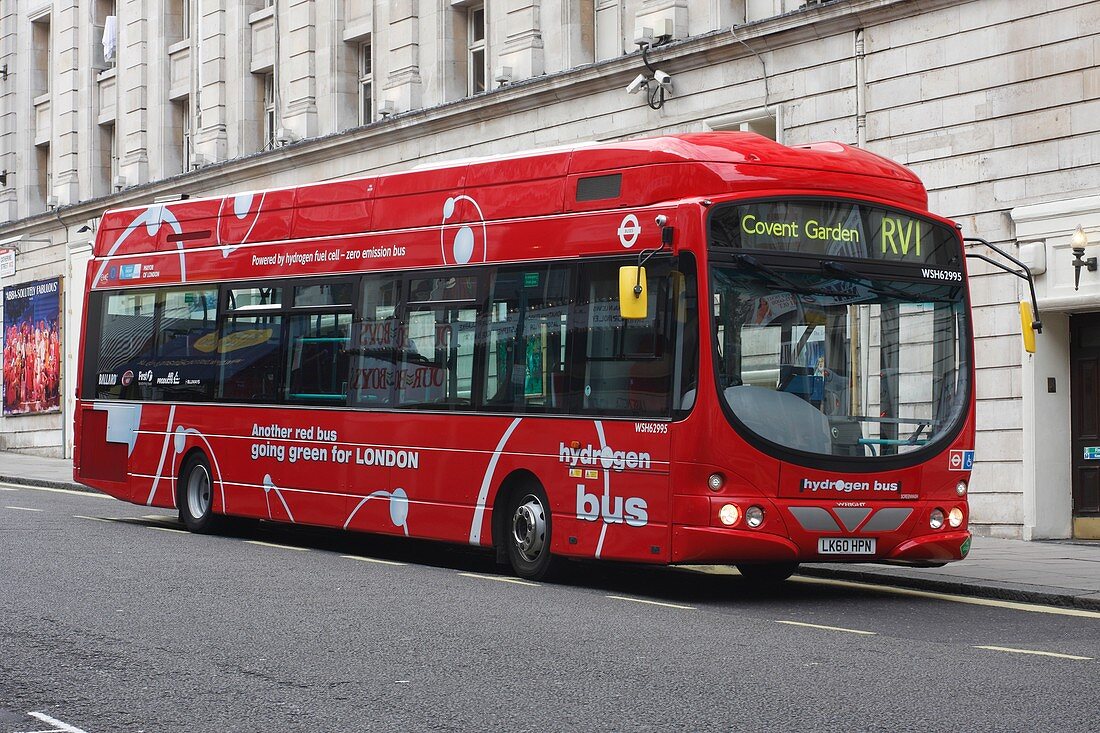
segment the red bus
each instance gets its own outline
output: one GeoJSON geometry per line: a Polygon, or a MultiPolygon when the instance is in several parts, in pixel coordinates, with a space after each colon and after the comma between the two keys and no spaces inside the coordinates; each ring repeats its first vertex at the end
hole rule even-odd
{"type": "Polygon", "coordinates": [[[227,515],[493,547],[522,577],[541,578],[561,556],[656,563],[731,563],[752,579],[785,579],[804,561],[941,564],[964,557],[969,547],[967,491],[975,438],[972,333],[962,241],[955,224],[927,212],[926,190],[908,168],[837,142],[791,148],[752,134],[709,132],[542,151],[379,176],[110,211],[101,218],[88,277],[76,415],[75,478],[125,501],[177,510],[188,529],[209,532],[227,515]]]}

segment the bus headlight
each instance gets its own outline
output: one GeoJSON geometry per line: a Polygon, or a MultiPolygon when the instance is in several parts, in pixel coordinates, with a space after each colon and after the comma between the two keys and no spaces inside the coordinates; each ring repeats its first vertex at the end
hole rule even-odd
{"type": "Polygon", "coordinates": [[[935,530],[941,529],[944,524],[944,514],[943,510],[939,508],[932,509],[929,519],[930,527],[935,530]]]}
{"type": "Polygon", "coordinates": [[[967,482],[960,480],[956,486],[956,491],[957,495],[961,497],[966,495],[967,489],[967,482]]]}
{"type": "Polygon", "coordinates": [[[708,488],[711,490],[716,492],[721,490],[724,484],[724,477],[719,473],[713,473],[708,478],[708,488]]]}
{"type": "Polygon", "coordinates": [[[762,508],[754,505],[749,507],[745,513],[746,523],[753,528],[759,527],[764,522],[764,512],[762,508]]]}
{"type": "Polygon", "coordinates": [[[732,526],[738,523],[741,513],[739,507],[733,504],[724,504],[719,511],[719,520],[725,525],[732,526]]]}
{"type": "Polygon", "coordinates": [[[962,524],[964,517],[962,509],[958,507],[955,507],[950,510],[948,517],[948,522],[952,528],[957,528],[962,524]]]}

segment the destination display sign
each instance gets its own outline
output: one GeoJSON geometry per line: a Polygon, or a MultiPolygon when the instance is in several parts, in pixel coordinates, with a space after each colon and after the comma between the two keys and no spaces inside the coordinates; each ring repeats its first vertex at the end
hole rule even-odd
{"type": "Polygon", "coordinates": [[[960,269],[961,251],[953,231],[948,227],[899,211],[850,202],[800,200],[772,200],[741,204],[732,203],[717,207],[711,215],[709,227],[712,247],[752,250],[770,250],[821,256],[881,260],[960,269]]]}

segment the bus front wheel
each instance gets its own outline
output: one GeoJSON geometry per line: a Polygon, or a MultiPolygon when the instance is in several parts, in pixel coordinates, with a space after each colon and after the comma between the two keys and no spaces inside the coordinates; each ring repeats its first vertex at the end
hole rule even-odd
{"type": "Polygon", "coordinates": [[[778,563],[740,564],[736,565],[739,573],[749,581],[761,584],[768,584],[777,583],[787,580],[797,569],[800,563],[794,562],[776,562],[778,563]]]}
{"type": "Polygon", "coordinates": [[[216,516],[213,511],[213,484],[208,460],[200,453],[196,453],[186,461],[181,473],[177,501],[180,520],[188,530],[198,533],[205,533],[214,530],[216,516]]]}
{"type": "Polygon", "coordinates": [[[523,578],[538,580],[548,577],[555,561],[550,552],[551,524],[551,515],[547,498],[541,487],[531,486],[517,491],[509,505],[506,524],[505,541],[510,562],[517,575],[523,578]]]}

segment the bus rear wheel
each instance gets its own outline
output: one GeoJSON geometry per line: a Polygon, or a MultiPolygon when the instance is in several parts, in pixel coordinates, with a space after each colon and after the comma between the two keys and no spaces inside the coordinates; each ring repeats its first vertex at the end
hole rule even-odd
{"type": "Polygon", "coordinates": [[[760,584],[773,584],[787,580],[797,569],[800,563],[794,562],[778,562],[774,563],[739,564],[736,566],[740,574],[749,581],[760,584]]]}
{"type": "Polygon", "coordinates": [[[177,500],[180,520],[189,531],[197,533],[212,532],[216,524],[216,516],[213,510],[213,485],[208,460],[200,453],[196,453],[186,461],[181,472],[177,500]]]}
{"type": "Polygon", "coordinates": [[[550,551],[551,528],[552,524],[548,500],[541,487],[533,486],[516,491],[513,499],[509,502],[504,540],[511,565],[518,576],[533,580],[548,578],[555,563],[550,551]]]}

